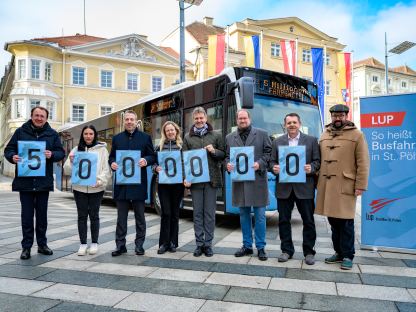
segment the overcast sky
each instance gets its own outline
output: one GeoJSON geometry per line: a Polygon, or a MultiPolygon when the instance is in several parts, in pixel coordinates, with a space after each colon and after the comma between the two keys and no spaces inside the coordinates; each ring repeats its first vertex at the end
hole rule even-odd
{"type": "MultiPolygon", "coordinates": [[[[337,38],[340,43],[347,45],[345,51],[354,51],[354,61],[373,56],[384,63],[384,32],[387,32],[389,49],[405,40],[416,42],[416,0],[411,1],[375,0],[362,1],[316,0],[318,1],[302,0],[281,1],[277,0],[204,0],[200,7],[194,6],[186,10],[186,25],[205,16],[214,17],[214,24],[222,26],[247,18],[262,19],[296,16],[329,35],[337,38]]],[[[87,34],[108,38],[134,33],[147,35],[152,43],[159,44],[162,39],[178,26],[179,20],[178,0],[86,0],[87,34]]],[[[83,0],[60,1],[54,0],[1,0],[0,9],[0,42],[3,48],[5,42],[51,36],[72,35],[83,32],[83,0]]],[[[406,64],[416,70],[416,47],[400,55],[389,56],[389,66],[398,66],[406,64]]],[[[3,75],[4,67],[12,56],[2,48],[0,52],[0,75],[3,75]]]]}

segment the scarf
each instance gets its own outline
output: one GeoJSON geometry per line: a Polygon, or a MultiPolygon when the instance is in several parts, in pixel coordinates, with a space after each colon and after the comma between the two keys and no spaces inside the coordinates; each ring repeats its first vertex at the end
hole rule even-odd
{"type": "Polygon", "coordinates": [[[205,135],[208,131],[208,126],[206,123],[203,127],[199,128],[198,129],[195,125],[193,128],[193,130],[195,134],[196,135],[201,137],[205,135]]]}

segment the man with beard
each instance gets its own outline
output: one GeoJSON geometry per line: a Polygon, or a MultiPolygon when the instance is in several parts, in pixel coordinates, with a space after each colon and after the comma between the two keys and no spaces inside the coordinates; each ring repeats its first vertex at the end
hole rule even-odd
{"type": "Polygon", "coordinates": [[[369,170],[369,158],[368,147],[364,136],[351,121],[346,120],[350,108],[345,105],[339,104],[330,108],[332,123],[327,125],[319,141],[321,154],[321,167],[319,175],[316,213],[328,217],[328,221],[331,225],[332,239],[335,254],[324,260],[328,264],[341,263],[341,269],[348,270],[352,269],[355,251],[354,246],[354,223],[356,199],[367,189],[369,170]]]}
{"type": "Polygon", "coordinates": [[[255,171],[255,181],[251,181],[233,182],[232,193],[232,205],[240,208],[240,221],[243,238],[243,246],[235,252],[235,257],[240,257],[253,254],[252,243],[253,245],[252,230],[252,218],[251,213],[253,209],[255,220],[255,224],[254,228],[255,236],[255,243],[258,253],[259,260],[263,261],[267,260],[267,255],[265,251],[266,239],[266,218],[265,213],[266,207],[269,203],[267,169],[271,151],[271,141],[266,131],[251,126],[250,113],[246,110],[242,109],[237,112],[237,123],[238,129],[226,136],[226,157],[225,161],[227,170],[229,173],[233,171],[235,166],[230,161],[230,147],[254,146],[254,162],[253,167],[255,171]]]}

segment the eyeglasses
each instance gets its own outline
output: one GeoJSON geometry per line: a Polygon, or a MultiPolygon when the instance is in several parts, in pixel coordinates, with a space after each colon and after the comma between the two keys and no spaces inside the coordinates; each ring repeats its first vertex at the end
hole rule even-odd
{"type": "Polygon", "coordinates": [[[342,113],[343,114],[331,114],[331,118],[336,119],[342,119],[346,117],[346,114],[342,113]]]}

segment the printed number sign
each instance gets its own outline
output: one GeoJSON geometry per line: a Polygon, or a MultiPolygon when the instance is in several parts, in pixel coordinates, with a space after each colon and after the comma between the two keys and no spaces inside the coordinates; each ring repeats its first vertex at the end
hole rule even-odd
{"type": "Polygon", "coordinates": [[[137,150],[116,150],[116,162],[118,166],[116,173],[116,184],[141,184],[141,169],[138,164],[141,157],[141,152],[137,150]]]}
{"type": "Polygon", "coordinates": [[[97,176],[98,156],[96,153],[80,152],[76,152],[74,156],[72,174],[71,178],[72,184],[78,185],[89,186],[94,186],[97,182],[97,176]]]}
{"type": "Polygon", "coordinates": [[[279,146],[279,160],[280,168],[279,179],[279,183],[306,183],[306,174],[304,168],[306,163],[305,158],[305,146],[279,146]]]}
{"type": "Polygon", "coordinates": [[[255,181],[255,172],[253,167],[254,161],[254,146],[249,146],[247,147],[230,147],[230,162],[234,165],[234,169],[231,173],[231,177],[232,181],[255,181]]]}
{"type": "Polygon", "coordinates": [[[44,153],[46,149],[46,141],[18,141],[18,156],[22,159],[17,163],[18,177],[42,177],[46,175],[46,157],[44,153]]]}
{"type": "Polygon", "coordinates": [[[182,167],[181,152],[179,151],[162,151],[158,153],[158,162],[160,167],[162,167],[162,171],[159,172],[159,177],[158,184],[171,184],[182,183],[183,175],[182,171],[182,167]]]}
{"type": "Polygon", "coordinates": [[[208,165],[207,152],[205,149],[197,149],[183,152],[184,163],[185,171],[185,181],[192,183],[198,183],[209,182],[210,180],[208,165]]]}

